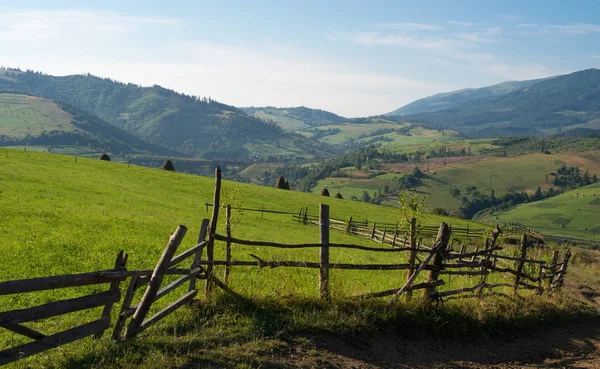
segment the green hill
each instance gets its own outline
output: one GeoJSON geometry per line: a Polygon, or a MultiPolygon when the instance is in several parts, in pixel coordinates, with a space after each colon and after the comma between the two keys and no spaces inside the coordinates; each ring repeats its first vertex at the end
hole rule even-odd
{"type": "Polygon", "coordinates": [[[566,192],[558,196],[544,200],[520,205],[509,210],[488,216],[484,219],[501,224],[505,222],[522,223],[545,234],[596,241],[600,240],[600,191],[600,184],[594,184],[566,192]]]}
{"type": "Polygon", "coordinates": [[[94,152],[107,150],[113,153],[177,156],[186,156],[183,154],[145,141],[101,120],[93,115],[62,102],[56,102],[32,96],[12,93],[0,93],[0,146],[24,145],[24,138],[28,136],[28,145],[48,147],[67,147],[81,151],[87,148],[94,152]]]}
{"type": "Polygon", "coordinates": [[[542,80],[517,81],[509,81],[494,85],[481,88],[472,88],[449,92],[436,94],[422,99],[417,100],[389,113],[385,114],[387,116],[392,116],[423,113],[449,109],[458,104],[480,99],[505,94],[520,89],[525,88],[542,80]]]}
{"type": "Polygon", "coordinates": [[[56,77],[34,72],[24,72],[8,69],[0,69],[0,89],[18,91],[49,99],[63,101],[88,112],[142,139],[189,155],[209,158],[239,159],[257,155],[320,157],[327,155],[329,151],[327,146],[298,135],[293,135],[286,133],[276,125],[247,115],[237,108],[209,99],[185,95],[158,86],[144,87],[132,84],[126,84],[90,75],[76,75],[61,77],[56,77]]]}
{"type": "Polygon", "coordinates": [[[559,133],[571,126],[575,127],[594,128],[600,115],[600,69],[591,69],[542,80],[527,87],[503,94],[457,104],[449,109],[427,113],[404,115],[401,120],[439,128],[443,127],[455,129],[470,137],[476,138],[525,135],[541,136],[559,133]]]}
{"type": "Polygon", "coordinates": [[[251,115],[264,120],[272,121],[282,128],[287,131],[295,131],[311,127],[340,123],[348,119],[330,112],[322,110],[303,107],[277,108],[273,107],[245,107],[240,109],[251,115]]]}

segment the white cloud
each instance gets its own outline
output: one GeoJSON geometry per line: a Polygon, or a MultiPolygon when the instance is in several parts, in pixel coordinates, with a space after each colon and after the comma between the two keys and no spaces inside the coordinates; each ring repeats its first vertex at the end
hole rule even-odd
{"type": "Polygon", "coordinates": [[[444,84],[424,82],[393,74],[373,72],[362,68],[352,68],[349,63],[334,62],[277,45],[266,45],[261,49],[217,44],[200,40],[182,41],[181,30],[185,25],[176,20],[132,17],[113,13],[77,10],[73,11],[18,11],[0,14],[0,50],[12,50],[1,57],[0,64],[42,71],[56,75],[89,73],[122,81],[145,85],[159,84],[191,95],[210,96],[225,103],[240,106],[262,105],[291,106],[305,105],[330,110],[346,116],[364,116],[384,113],[416,99],[455,87],[444,84]],[[145,44],[142,39],[150,32],[156,32],[155,36],[164,38],[164,43],[152,38],[145,44]],[[31,32],[26,38],[14,32],[22,28],[31,32]]]}
{"type": "Polygon", "coordinates": [[[391,23],[381,23],[376,25],[376,28],[401,31],[432,31],[439,30],[443,28],[442,26],[421,23],[403,22],[393,22],[391,23]]]}
{"type": "Polygon", "coordinates": [[[526,23],[515,26],[518,28],[523,29],[527,29],[535,31],[538,33],[558,33],[576,35],[580,35],[594,33],[600,33],[600,24],[578,23],[567,25],[543,25],[537,24],[526,23]]]}

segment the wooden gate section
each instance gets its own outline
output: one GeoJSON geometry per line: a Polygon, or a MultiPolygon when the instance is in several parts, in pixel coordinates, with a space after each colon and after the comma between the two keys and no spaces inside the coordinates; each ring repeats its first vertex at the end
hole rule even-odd
{"type": "Polygon", "coordinates": [[[186,226],[180,225],[171,237],[153,271],[133,271],[130,283],[123,300],[121,310],[114,329],[113,338],[119,341],[132,338],[153,324],[159,321],[190,301],[197,295],[198,291],[196,284],[196,279],[206,279],[206,269],[200,263],[202,252],[206,244],[205,240],[208,227],[208,219],[202,219],[198,244],[174,257],[176,251],[187,231],[186,226]],[[189,285],[188,292],[158,312],[146,319],[152,305],[154,303],[188,281],[189,285]],[[138,304],[132,305],[136,290],[147,285],[145,293],[138,304]],[[165,275],[181,275],[181,277],[161,288],[162,282],[165,275]],[[189,268],[178,268],[179,264],[193,255],[194,259],[189,268]],[[125,327],[126,321],[131,318],[126,328],[125,327]]]}
{"type": "Polygon", "coordinates": [[[0,327],[27,337],[35,341],[4,350],[0,352],[0,365],[7,364],[38,353],[93,335],[97,338],[101,337],[103,333],[110,325],[110,315],[114,303],[120,300],[119,283],[128,277],[129,273],[126,269],[127,255],[121,251],[118,256],[113,270],[96,272],[10,281],[0,283],[0,296],[89,285],[110,283],[110,287],[106,291],[85,296],[53,302],[29,308],[0,313],[0,327]],[[22,325],[24,323],[45,319],[56,316],[93,308],[104,306],[100,319],[54,334],[46,335],[22,325]]]}

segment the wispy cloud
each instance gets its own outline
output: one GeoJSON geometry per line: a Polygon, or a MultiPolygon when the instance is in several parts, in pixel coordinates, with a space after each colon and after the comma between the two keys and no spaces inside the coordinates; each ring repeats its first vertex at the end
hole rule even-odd
{"type": "MultiPolygon", "coordinates": [[[[305,105],[330,110],[346,116],[360,116],[380,114],[416,99],[444,90],[455,89],[452,85],[409,78],[400,74],[378,72],[362,67],[352,67],[350,62],[329,59],[287,46],[270,43],[253,47],[219,44],[201,39],[182,41],[190,38],[188,33],[181,32],[188,26],[177,19],[161,18],[143,18],[107,12],[74,10],[70,11],[16,11],[0,13],[0,50],[12,50],[1,57],[3,65],[39,70],[56,75],[88,73],[143,85],[159,84],[191,95],[210,96],[224,102],[238,106],[263,105],[290,106],[305,105]],[[155,32],[148,42],[143,42],[150,32],[155,32]],[[21,32],[28,32],[27,38],[22,36],[21,32]],[[156,37],[164,38],[157,42],[156,37]]],[[[333,33],[329,38],[334,42],[337,36],[333,33]]]]}
{"type": "Polygon", "coordinates": [[[390,23],[381,23],[376,25],[376,28],[392,30],[403,31],[432,31],[439,30],[443,28],[442,26],[422,23],[402,22],[394,22],[390,23]]]}
{"type": "Polygon", "coordinates": [[[534,31],[538,33],[549,33],[556,32],[564,34],[579,35],[594,33],[600,33],[600,24],[578,23],[566,25],[558,25],[554,24],[548,25],[526,23],[515,26],[518,28],[534,31]]]}
{"type": "Polygon", "coordinates": [[[67,35],[72,37],[73,33],[98,34],[109,36],[117,34],[130,33],[142,27],[171,26],[179,24],[178,20],[170,18],[161,18],[130,16],[121,15],[116,13],[103,11],[69,10],[11,10],[3,9],[0,13],[0,38],[30,40],[39,40],[50,39],[67,35]]]}

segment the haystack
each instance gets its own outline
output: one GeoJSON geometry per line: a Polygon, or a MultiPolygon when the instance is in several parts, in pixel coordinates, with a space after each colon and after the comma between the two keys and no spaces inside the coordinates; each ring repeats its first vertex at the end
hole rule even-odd
{"type": "Polygon", "coordinates": [[[99,158],[99,160],[111,161],[110,157],[105,153],[103,153],[99,158]]]}
{"type": "Polygon", "coordinates": [[[166,159],[168,160],[165,160],[162,166],[163,171],[164,170],[171,171],[175,172],[175,168],[170,160],[166,159]]]}
{"type": "Polygon", "coordinates": [[[329,192],[327,188],[327,185],[325,185],[323,189],[321,191],[321,196],[325,196],[329,197],[330,196],[329,192]]]}
{"type": "Polygon", "coordinates": [[[276,183],[275,188],[287,190],[290,190],[289,185],[290,184],[286,181],[285,180],[283,176],[279,176],[276,183]]]}
{"type": "Polygon", "coordinates": [[[343,199],[343,198],[339,191],[334,195],[334,197],[339,199],[343,199]]]}

